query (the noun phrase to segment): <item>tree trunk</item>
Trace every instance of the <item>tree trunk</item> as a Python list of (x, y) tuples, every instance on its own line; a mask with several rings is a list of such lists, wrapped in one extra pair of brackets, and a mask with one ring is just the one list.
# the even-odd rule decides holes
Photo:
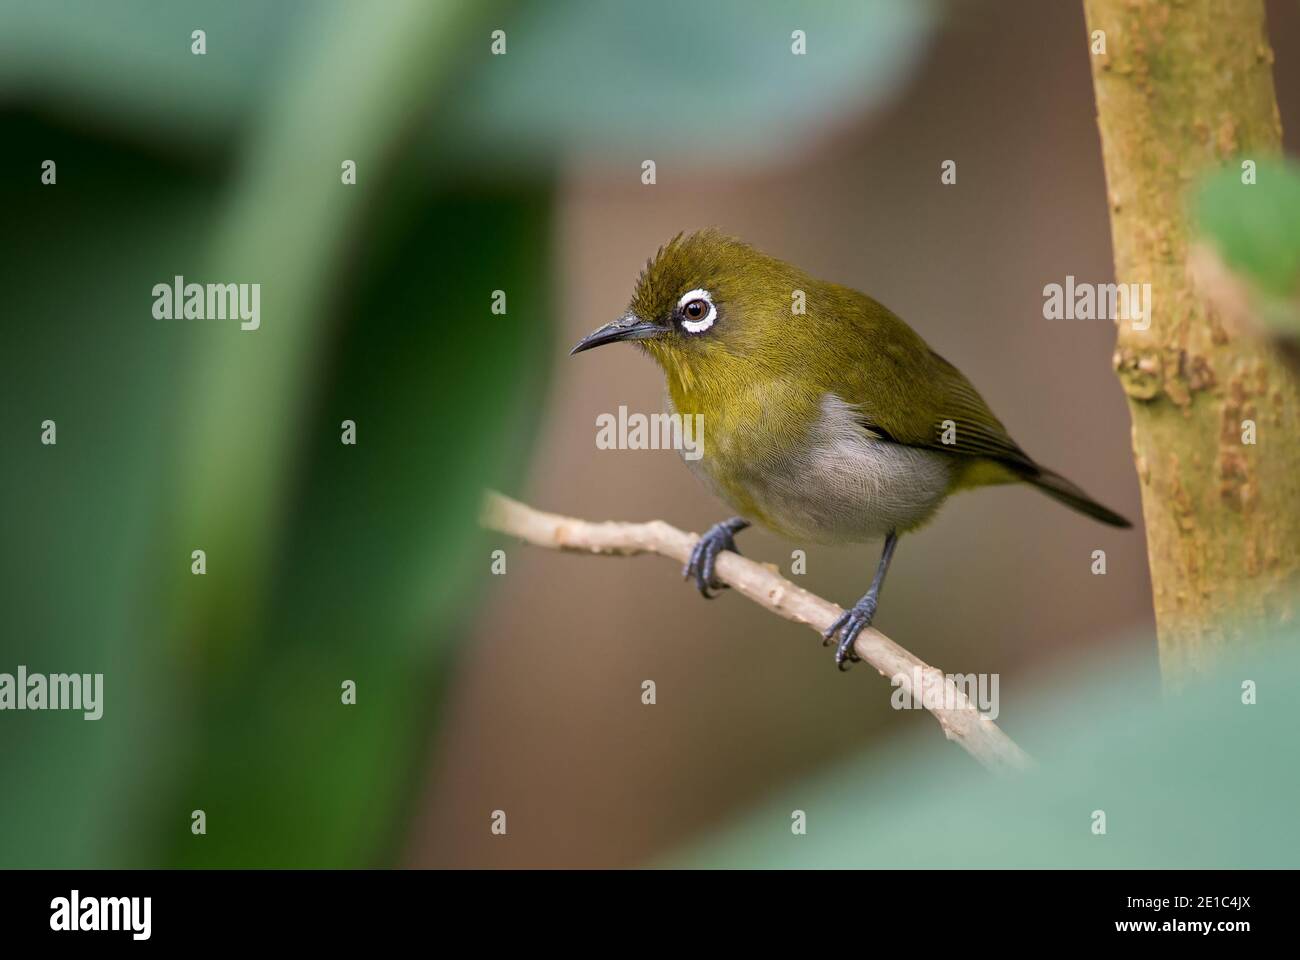
[[(1167, 683), (1208, 669), (1215, 659), (1244, 644), (1259, 626), (1292, 619), (1300, 585), (1300, 401), (1297, 379), (1269, 344), (1225, 323), (1193, 288), (1189, 275), (1188, 187), (1204, 172), (1241, 159), (1257, 159), (1280, 152), (1281, 135), (1262, 0), (1192, 0), (1176, 4), (1146, 0), (1084, 0), (1091, 50), (1103, 30), (1106, 53), (1091, 54), (1118, 283), (1151, 283), (1152, 307), (1148, 330), (1120, 320), (1114, 364), (1130, 403), (1135, 460), (1141, 485), (1162, 671)], [(1245, 420), (1254, 422), (1257, 442), (1250, 444)]]

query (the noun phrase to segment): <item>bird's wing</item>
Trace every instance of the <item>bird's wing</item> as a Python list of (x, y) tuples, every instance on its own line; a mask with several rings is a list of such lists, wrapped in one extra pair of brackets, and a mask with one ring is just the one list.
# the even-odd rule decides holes
[(1031, 458), (1018, 446), (967, 378), (954, 366), (929, 348), (914, 331), (884, 307), (869, 299), (868, 321), (860, 328), (868, 359), (845, 376), (843, 399), (858, 409), (862, 426), (886, 441), (962, 456), (990, 459), (1020, 474), (1038, 470)]
[(1014, 479), (1026, 481), (1068, 506), (1102, 522), (1119, 527), (1131, 526), (1128, 520), (1098, 503), (1065, 477), (1037, 464), (1018, 446), (961, 371), (930, 349), (914, 331), (877, 302), (863, 297), (844, 313), (856, 327), (853, 341), (858, 363), (838, 363), (836, 383), (844, 388), (839, 396), (857, 410), (859, 424), (881, 441), (921, 447), (965, 459), (968, 465), (959, 475), (957, 486), (965, 487), (1007, 482)]

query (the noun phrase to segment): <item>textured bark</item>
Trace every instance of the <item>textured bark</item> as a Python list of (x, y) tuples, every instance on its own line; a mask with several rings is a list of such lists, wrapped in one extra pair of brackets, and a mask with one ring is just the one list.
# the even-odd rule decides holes
[[(1106, 53), (1091, 55), (1118, 282), (1152, 284), (1151, 326), (1144, 332), (1121, 320), (1114, 364), (1130, 404), (1136, 465), (1141, 485), (1162, 670), (1167, 682), (1201, 671), (1247, 640), (1257, 625), (1292, 619), (1300, 578), (1300, 404), (1295, 375), (1266, 342), (1235, 327), (1211, 308), (1190, 279), (1187, 191), (1199, 175), (1222, 164), (1279, 153), (1281, 135), (1262, 0), (1084, 0), (1089, 35), (1105, 31)], [(1256, 423), (1257, 444), (1243, 444), (1244, 420)]]

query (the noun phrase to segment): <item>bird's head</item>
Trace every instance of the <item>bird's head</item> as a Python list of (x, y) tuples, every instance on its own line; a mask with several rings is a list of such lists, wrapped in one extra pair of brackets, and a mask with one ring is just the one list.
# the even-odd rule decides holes
[(793, 297), (812, 281), (792, 267), (712, 228), (672, 239), (646, 264), (626, 313), (583, 338), (571, 351), (571, 355), (609, 343), (633, 340), (655, 358), (669, 376), (697, 380), (725, 372), (733, 376), (744, 367), (779, 361), (792, 318)]

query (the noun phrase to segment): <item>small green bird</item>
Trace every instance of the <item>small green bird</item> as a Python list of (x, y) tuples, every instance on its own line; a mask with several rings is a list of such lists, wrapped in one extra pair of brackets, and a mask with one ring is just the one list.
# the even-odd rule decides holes
[(704, 416), (703, 455), (687, 462), (708, 487), (740, 515), (714, 525), (697, 543), (684, 571), (706, 598), (722, 586), (714, 578), (715, 559), (722, 550), (736, 551), (734, 535), (755, 521), (796, 542), (841, 543), (884, 539), (883, 552), (868, 592), (824, 633), (826, 644), (839, 638), (834, 660), (844, 670), (857, 635), (871, 623), (899, 535), (922, 526), (952, 492), (988, 485), (1023, 481), (1100, 522), (1126, 528), (1130, 522), (1094, 501), (1066, 478), (1035, 463), (1013, 440), (966, 377), (885, 306), (856, 290), (819, 280), (736, 239), (710, 229), (674, 238), (646, 265), (626, 314), (580, 340), (571, 354), (612, 342), (635, 341), (662, 366), (673, 413)]

